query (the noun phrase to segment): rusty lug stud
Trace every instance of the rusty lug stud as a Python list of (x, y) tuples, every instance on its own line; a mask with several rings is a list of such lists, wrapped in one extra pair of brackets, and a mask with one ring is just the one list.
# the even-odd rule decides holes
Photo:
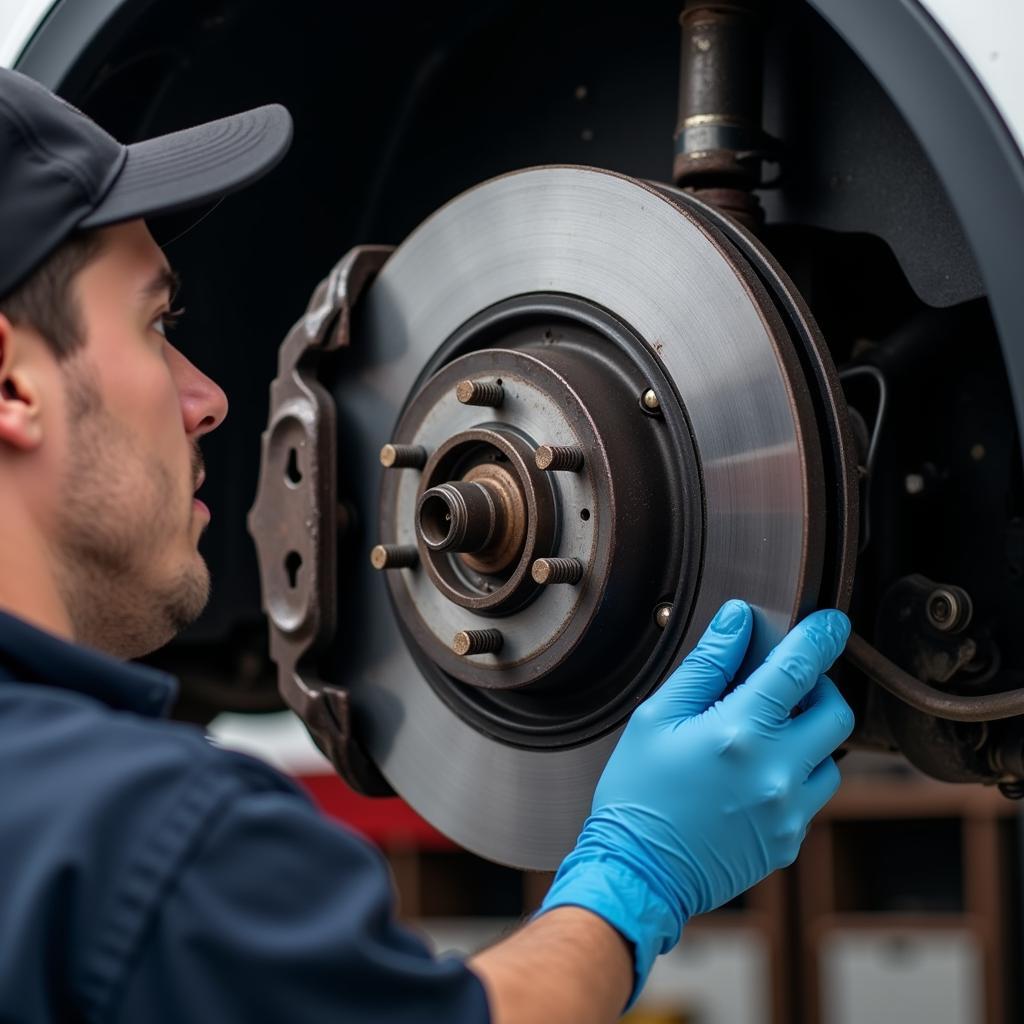
[(666, 628), (670, 620), (673, 608), (671, 604), (667, 603), (663, 603), (656, 607), (654, 615), (655, 621), (659, 628)]
[(455, 654), (461, 657), (487, 653), (497, 653), (503, 645), (503, 635), (498, 629), (485, 629), (483, 630), (467, 630), (458, 632), (453, 639), (452, 648)]
[(656, 390), (649, 388), (642, 393), (641, 402), (645, 410), (654, 413), (660, 411), (660, 400)]
[(502, 405), (504, 398), (504, 389), (499, 383), (467, 380), (463, 380), (456, 385), (456, 396), (459, 402), (466, 405), (497, 408)]
[(370, 554), (371, 565), (378, 570), (386, 570), (415, 567), (418, 560), (418, 552), (416, 547), (412, 545), (375, 545)]
[(564, 446), (542, 445), (535, 450), (535, 463), (538, 469), (545, 471), (562, 471), (577, 472), (582, 469), (584, 462), (583, 450), (577, 446)]
[(426, 449), (421, 446), (415, 445), (395, 444), (389, 443), (382, 446), (379, 457), (381, 465), (386, 468), (412, 468), (419, 469), (423, 467), (427, 459)]
[(541, 558), (533, 562), (531, 571), (533, 580), (540, 585), (566, 584), (575, 585), (582, 579), (584, 572), (584, 565), (576, 558)]

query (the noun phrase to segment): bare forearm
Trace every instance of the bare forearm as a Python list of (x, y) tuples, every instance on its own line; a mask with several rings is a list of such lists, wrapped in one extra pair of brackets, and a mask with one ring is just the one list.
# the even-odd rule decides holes
[(480, 976), (488, 996), (493, 1024), (576, 1024), (580, 1021), (599, 1024), (619, 1018), (633, 988), (633, 956), (628, 944), (601, 917), (581, 908), (562, 906), (534, 920), (507, 939), (472, 958), (468, 965)]

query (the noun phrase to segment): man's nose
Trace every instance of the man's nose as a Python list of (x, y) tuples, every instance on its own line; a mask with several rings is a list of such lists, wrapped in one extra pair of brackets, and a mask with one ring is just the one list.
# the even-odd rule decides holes
[(177, 385), (185, 430), (188, 436), (197, 438), (214, 430), (222, 423), (228, 413), (228, 402), (226, 394), (216, 383), (197, 368), (173, 346), (169, 346), (169, 363)]

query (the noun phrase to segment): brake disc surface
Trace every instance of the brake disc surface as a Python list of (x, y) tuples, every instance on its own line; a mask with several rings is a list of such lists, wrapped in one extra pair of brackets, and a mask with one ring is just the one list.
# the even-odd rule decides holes
[[(681, 198), (635, 179), (591, 169), (552, 166), (507, 175), (462, 194), (427, 220), (391, 256), (362, 301), (353, 346), (331, 387), (338, 405), (341, 494), (355, 504), (363, 528), (361, 556), (343, 564), (333, 679), (349, 690), (360, 739), (388, 781), (423, 816), (459, 844), (494, 861), (536, 869), (553, 869), (572, 846), (590, 807), (593, 788), (629, 712), (693, 645), (723, 600), (740, 595), (755, 607), (755, 632), (747, 664), (761, 660), (797, 616), (818, 600), (823, 566), (850, 538), (828, 539), (827, 502), (851, 500), (846, 475), (826, 472), (819, 437), (823, 433), (792, 338), (775, 303), (732, 242)], [(387, 441), (412, 441), (432, 450), (462, 430), (480, 444), (499, 433), (497, 461), (549, 441), (580, 440), (592, 428), (586, 473), (560, 479), (549, 502), (560, 522), (545, 540), (554, 556), (574, 545), (600, 565), (602, 529), (616, 537), (605, 561), (627, 540), (647, 568), (627, 585), (644, 595), (645, 578), (668, 572), (672, 628), (650, 627), (656, 604), (593, 626), (625, 584), (628, 567), (616, 569), (594, 596), (523, 592), (497, 611), (433, 595), (424, 567), (376, 573), (365, 556), (371, 543), (416, 543), (417, 468), (383, 480), (377, 454)], [(466, 666), (443, 648), (451, 631), (489, 626), (504, 632), (507, 646)], [(504, 405), (477, 409), (452, 399), (451, 383), (465, 376), (492, 379), (508, 366)], [(622, 465), (647, 457), (673, 511), (667, 520), (628, 501), (644, 490)], [(608, 370), (607, 390), (594, 401), (573, 374), (608, 337)], [(538, 326), (548, 315), (561, 326), (566, 358), (549, 357)], [(658, 424), (643, 418), (643, 375), (659, 392)], [(627, 536), (638, 514), (666, 524), (665, 535)], [(545, 656), (543, 672), (564, 673), (545, 690), (521, 667)], [(629, 669), (622, 694), (600, 691), (598, 676), (615, 681), (616, 657)], [(589, 510), (606, 484), (615, 499), (600, 517)], [(549, 651), (575, 629), (560, 662)], [(601, 647), (601, 663), (586, 662), (587, 644)], [(569, 382), (563, 399), (545, 375)], [(469, 596), (485, 594), (470, 572)], [(664, 465), (665, 452), (675, 452), (679, 466)], [(565, 412), (578, 399), (583, 413)]]

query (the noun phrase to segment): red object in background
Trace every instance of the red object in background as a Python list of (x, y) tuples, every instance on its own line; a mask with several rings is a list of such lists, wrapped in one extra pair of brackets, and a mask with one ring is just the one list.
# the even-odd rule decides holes
[(325, 814), (340, 821), (381, 847), (414, 847), (430, 850), (452, 850), (458, 847), (422, 818), (400, 798), (368, 798), (355, 793), (339, 777), (332, 775), (298, 776), (296, 781), (307, 790), (315, 802)]

